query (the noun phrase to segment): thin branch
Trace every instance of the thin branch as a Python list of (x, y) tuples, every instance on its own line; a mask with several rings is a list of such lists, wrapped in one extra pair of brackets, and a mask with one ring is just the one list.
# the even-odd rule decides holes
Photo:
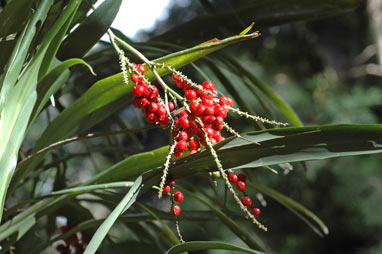
[(88, 139), (112, 135), (117, 135), (121, 134), (137, 132), (151, 129), (156, 128), (158, 128), (158, 126), (150, 126), (152, 125), (141, 128), (126, 130), (111, 131), (100, 133), (91, 133), (84, 136), (78, 136), (59, 141), (52, 144), (40, 150), (35, 153), (30, 155), (23, 160), (17, 164), (17, 168), (21, 167), (26, 163), (38, 156), (53, 149), (64, 145), (69, 143), (83, 140)]

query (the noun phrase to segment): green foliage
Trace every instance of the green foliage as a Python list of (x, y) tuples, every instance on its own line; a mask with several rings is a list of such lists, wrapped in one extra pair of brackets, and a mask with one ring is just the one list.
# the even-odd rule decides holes
[[(209, 151), (204, 149), (192, 155), (187, 154), (171, 162), (169, 173), (179, 181), (183, 178), (198, 179), (196, 184), (177, 187), (194, 200), (179, 218), (182, 231), (191, 231), (185, 225), (197, 229), (202, 239), (181, 243), (172, 231), (173, 218), (168, 213), (168, 200), (154, 201), (151, 189), (158, 184), (168, 152), (167, 134), (155, 128), (146, 127), (131, 106), (133, 82), (125, 84), (113, 46), (102, 42), (97, 49), (92, 48), (108, 29), (116, 16), (122, 1), (107, 0), (87, 16), (92, 7), (90, 1), (14, 0), (7, 3), (0, 13), (0, 218), (0, 254), (13, 248), (38, 254), (57, 245), (57, 241), (71, 238), (78, 232), (91, 237), (85, 253), (95, 253), (99, 249), (106, 253), (122, 253), (127, 249), (139, 253), (175, 253), (213, 249), (257, 253), (270, 252), (275, 247), (264, 241), (267, 235), (249, 226), (243, 215), (234, 211), (238, 208), (226, 204), (201, 186), (217, 168)], [(299, 102), (289, 98), (288, 91), (276, 91), (259, 77), (253, 67), (227, 53), (207, 56), (232, 44), (239, 44), (258, 37), (258, 33), (250, 33), (251, 25), (238, 35), (219, 40), (215, 39), (192, 47), (172, 52), (180, 46), (167, 43), (177, 37), (190, 42), (202, 20), (206, 34), (217, 32), (212, 19), (223, 27), (234, 16), (240, 14), (248, 24), (253, 18), (263, 28), (277, 24), (323, 18), (341, 13), (357, 6), (357, 1), (325, 1), (321, 2), (301, 1), (254, 1), (232, 12), (217, 13), (208, 17), (198, 17), (162, 35), (163, 44), (140, 44), (134, 45), (157, 63), (192, 72), (198, 75), (212, 77), (218, 88), (234, 98), (240, 108), (253, 114), (264, 111), (269, 118), (285, 118), (293, 127), (271, 129), (267, 124), (242, 122), (232, 116), (233, 125), (244, 125), (241, 130), (255, 129), (241, 134), (243, 138), (229, 137), (214, 146), (224, 169), (240, 169), (258, 173), (258, 168), (271, 166), (282, 167), (290, 163), (382, 152), (382, 128), (380, 124), (370, 124), (374, 119), (371, 113), (358, 121), (352, 119), (365, 112), (357, 108), (377, 106), (381, 98), (378, 88), (361, 89), (359, 85), (352, 89), (350, 96), (342, 96), (340, 100), (328, 93), (321, 93), (329, 98), (320, 110), (327, 115), (317, 115), (318, 122), (326, 117), (332, 117), (338, 121), (339, 101), (349, 112), (340, 116), (351, 120), (352, 124), (304, 126), (293, 108), (300, 108)], [(328, 227), (314, 212), (281, 192), (274, 190), (271, 184), (261, 184), (253, 178), (249, 184), (249, 191), (262, 193), (284, 206), (320, 235), (328, 234)], [(202, 233), (209, 230), (205, 225), (213, 227), (223, 225), (236, 240), (229, 243), (213, 241), (216, 235), (204, 237)], [(380, 226), (371, 206), (365, 205), (361, 211), (366, 224)], [(344, 174), (343, 184), (355, 185), (361, 171)], [(62, 217), (76, 225), (57, 237)], [(377, 163), (362, 173), (370, 175), (371, 183), (380, 184), (372, 175), (377, 174)], [(153, 82), (159, 78), (147, 66), (146, 79)], [(337, 189), (332, 195), (339, 204), (346, 194)], [(319, 74), (303, 83), (308, 88), (322, 78)], [(165, 79), (169, 72), (167, 68), (156, 68), (157, 74)], [(356, 196), (362, 203), (361, 193), (371, 191), (360, 187)], [(377, 203), (379, 197), (371, 193), (367, 201)], [(342, 172), (333, 166), (333, 174), (343, 176)], [(212, 187), (216, 194), (221, 194), (220, 187)], [(40, 242), (26, 250), (30, 242)], [(92, 66), (99, 76), (95, 79)], [(273, 218), (267, 218), (264, 223), (270, 223)], [(207, 210), (199, 210), (199, 203)], [(356, 209), (350, 203), (347, 209)], [(125, 36), (114, 31), (120, 38)]]

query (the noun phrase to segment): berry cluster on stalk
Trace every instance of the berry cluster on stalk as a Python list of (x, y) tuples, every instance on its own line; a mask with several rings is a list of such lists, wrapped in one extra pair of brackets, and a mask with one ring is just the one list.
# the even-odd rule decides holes
[[(275, 125), (287, 125), (287, 124), (269, 120), (258, 116), (254, 116), (233, 107), (234, 103), (231, 97), (220, 96), (214, 85), (211, 81), (205, 81), (201, 84), (197, 84), (173, 67), (162, 63), (151, 61), (129, 44), (119, 38), (109, 29), (108, 33), (112, 44), (119, 55), (121, 68), (124, 82), (128, 84), (130, 80), (134, 83), (133, 92), (134, 97), (133, 105), (141, 109), (146, 119), (150, 123), (159, 125), (164, 129), (170, 128), (170, 141), (169, 152), (163, 166), (163, 172), (158, 190), (158, 197), (161, 198), (163, 193), (170, 195), (172, 202), (170, 213), (177, 218), (181, 212), (180, 206), (176, 203), (182, 202), (184, 195), (180, 192), (173, 193), (173, 183), (167, 177), (172, 161), (188, 152), (192, 154), (204, 148), (209, 151), (224, 181), (226, 187), (232, 195), (235, 201), (250, 220), (260, 228), (266, 231), (266, 227), (256, 220), (255, 216), (259, 215), (260, 210), (253, 208), (252, 213), (247, 209), (252, 207), (252, 200), (246, 195), (240, 199), (227, 176), (213, 145), (225, 139), (220, 131), (224, 130), (238, 138), (260, 145), (260, 144), (245, 138), (227, 124), (225, 120), (229, 111), (252, 120)], [(170, 73), (177, 87), (183, 90), (183, 95), (179, 94), (165, 83), (158, 71)], [(158, 82), (164, 95), (164, 101), (160, 96), (158, 88), (150, 83), (145, 76), (145, 67), (150, 69), (153, 76)], [(132, 63), (125, 55), (123, 50), (119, 48), (118, 43), (143, 61), (145, 65)], [(239, 35), (244, 37), (253, 38), (260, 34), (256, 32), (244, 35), (253, 27), (253, 24)], [(236, 185), (238, 191), (243, 192), (245, 188), (245, 181), (238, 181)], [(181, 239), (177, 219), (175, 219), (178, 233)]]
[(180, 215), (181, 211), (181, 209), (179, 205), (175, 203), (180, 203), (182, 202), (184, 197), (182, 192), (179, 191), (175, 192), (173, 190), (175, 184), (175, 180), (173, 178), (169, 178), (166, 182), (165, 186), (163, 188), (163, 193), (168, 194), (171, 196), (171, 207), (170, 212), (172, 216), (176, 217)]
[[(133, 89), (133, 93), (134, 97), (133, 104), (136, 107), (141, 109), (144, 114), (147, 121), (154, 124), (156, 123), (161, 125), (164, 129), (168, 128), (170, 121), (166, 108), (163, 102), (160, 97), (158, 88), (154, 85), (149, 84), (141, 77), (139, 75), (143, 76), (145, 72), (145, 67), (141, 64), (137, 64), (133, 63), (132, 65), (134, 66), (137, 73), (132, 73), (130, 77), (132, 81), (136, 84)], [(168, 107), (170, 110), (174, 110), (174, 105), (172, 102), (168, 102)]]
[(233, 100), (229, 97), (223, 97), (217, 98), (217, 92), (213, 83), (209, 81), (204, 81), (202, 85), (192, 86), (186, 82), (177, 74), (173, 74), (173, 79), (178, 87), (183, 89), (185, 98), (188, 103), (189, 110), (184, 109), (180, 113), (178, 119), (173, 122), (175, 127), (171, 133), (174, 138), (178, 137), (177, 144), (175, 148), (174, 155), (176, 157), (180, 157), (182, 153), (188, 150), (194, 153), (200, 148), (200, 144), (207, 146), (206, 140), (204, 136), (205, 131), (212, 145), (225, 139), (221, 134), (223, 127), (224, 120), (227, 116), (229, 108), (233, 106)]
[[(168, 193), (172, 190), (172, 186), (168, 184), (167, 175), (172, 156), (177, 157), (182, 156), (184, 152), (188, 151), (192, 154), (198, 151), (202, 145), (210, 150), (212, 156), (219, 170), (225, 181), (227, 187), (240, 207), (253, 222), (266, 231), (266, 228), (253, 217), (260, 214), (259, 208), (253, 208), (251, 214), (248, 210), (252, 204), (252, 200), (247, 196), (240, 198), (231, 185), (232, 181), (225, 173), (213, 145), (225, 139), (221, 132), (224, 128), (229, 132), (237, 137), (242, 138), (237, 132), (230, 127), (225, 121), (229, 111), (232, 111), (240, 115), (257, 120), (268, 122), (275, 124), (281, 124), (276, 122), (253, 116), (239, 110), (233, 108), (234, 103), (232, 98), (224, 96), (219, 96), (214, 84), (210, 81), (205, 81), (201, 84), (197, 84), (188, 79), (186, 76), (171, 67), (160, 65), (159, 68), (166, 68), (173, 73), (172, 79), (177, 87), (183, 90), (183, 96), (178, 95), (176, 92), (165, 87), (166, 104), (160, 97), (158, 88), (144, 79), (145, 67), (140, 64), (131, 63), (131, 73), (130, 78), (135, 84), (133, 90), (134, 98), (133, 105), (142, 110), (148, 122), (159, 125), (164, 129), (171, 127), (172, 144), (170, 146), (170, 151), (166, 159), (157, 197), (161, 198), (163, 192)], [(175, 217), (179, 215), (181, 210), (179, 205), (174, 204), (175, 199), (173, 195), (171, 213)], [(245, 181), (237, 181), (236, 186), (237, 190), (241, 192), (245, 191)], [(173, 98), (177, 98), (180, 105), (179, 107), (176, 100), (171, 101), (167, 101), (167, 93)]]
[[(85, 250), (89, 241), (89, 239), (86, 235), (86, 234), (82, 232), (78, 232), (69, 237), (64, 239), (62, 244), (61, 243), (56, 246), (56, 250), (61, 254), (80, 254), (84, 253)], [(62, 234), (64, 234), (75, 227), (76, 226), (72, 223), (67, 223), (67, 225), (61, 227), (60, 230)], [(97, 251), (96, 254), (103, 254), (99, 251)]]
[(259, 208), (255, 207), (253, 203), (251, 198), (245, 193), (246, 187), (246, 183), (245, 183), (247, 178), (246, 178), (245, 174), (241, 173), (238, 174), (226, 172), (227, 176), (228, 174), (228, 179), (230, 183), (235, 184), (236, 188), (238, 191), (243, 193), (245, 195), (240, 199), (242, 204), (246, 207), (251, 208), (253, 215), (256, 216), (260, 215), (261, 211)]
[(184, 197), (182, 192), (178, 191), (174, 192), (173, 190), (175, 185), (175, 181), (174, 178), (170, 177), (166, 180), (164, 187), (163, 188), (163, 193), (167, 194), (171, 196), (171, 203), (170, 214), (175, 217), (175, 224), (178, 235), (180, 242), (184, 242), (181, 234), (178, 222), (178, 217), (181, 213), (181, 207), (177, 204), (183, 202)]

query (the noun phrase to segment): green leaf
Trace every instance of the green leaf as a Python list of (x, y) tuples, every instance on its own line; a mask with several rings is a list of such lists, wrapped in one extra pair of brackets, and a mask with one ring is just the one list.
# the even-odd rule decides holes
[(45, 38), (35, 54), (28, 63), (22, 73), (21, 77), (18, 76), (21, 71), (31, 42), (36, 32), (36, 23), (44, 21), (53, 1), (41, 1), (41, 3), (23, 34), (19, 39), (13, 53), (5, 75), (3, 80), (3, 84), (0, 96), (0, 112), (1, 116), (0, 123), (0, 138), (3, 142), (0, 145), (0, 217), (0, 221), (2, 216), (3, 207), (8, 186), (15, 169), (19, 149), (24, 138), (28, 122), (37, 98), (37, 94), (35, 89), (38, 81), (38, 74), (42, 63), (50, 44), (61, 30), (60, 24), (64, 24), (71, 14), (75, 9), (78, 0), (72, 1), (52, 29)]
[(263, 252), (262, 252), (245, 248), (230, 244), (222, 242), (212, 241), (190, 241), (175, 246), (169, 249), (165, 254), (171, 254), (180, 253), (186, 251), (206, 250), (209, 249), (217, 249), (224, 250), (239, 251), (242, 253), (263, 254), (265, 253)]
[(86, 18), (84, 20), (78, 27), (76, 30), (69, 34), (62, 44), (62, 46), (57, 55), (60, 60), (64, 60), (70, 58), (79, 58), (84, 56), (100, 39), (104, 35), (111, 25), (117, 14), (121, 4), (122, 0), (106, 0)]
[(47, 74), (38, 82), (37, 87), (37, 91), (38, 97), (32, 115), (30, 123), (33, 123), (36, 118), (52, 95), (64, 84), (69, 77), (69, 72), (66, 72), (69, 68), (75, 65), (82, 64), (84, 65), (95, 75), (90, 65), (81, 59), (69, 59), (59, 64)]
[(36, 224), (36, 220), (35, 217), (28, 217), (20, 223), (15, 225), (11, 227), (6, 231), (0, 232), (0, 241), (2, 241), (6, 238), (15, 233), (17, 233), (17, 240), (19, 240), (30, 228)]
[(18, 33), (25, 28), (26, 23), (28, 18), (32, 12), (32, 9), (29, 7), (32, 0), (19, 0), (17, 1), (13, 1), (7, 4), (4, 8), (0, 13), (0, 37), (3, 41), (0, 40), (0, 70), (3, 70), (4, 66), (8, 60), (13, 48), (15, 44), (15, 40), (9, 41), (4, 41), (5, 38), (11, 34)]
[(68, 194), (73, 195), (77, 195), (92, 191), (101, 189), (118, 188), (123, 188), (132, 187), (133, 183), (134, 182), (113, 182), (111, 183), (107, 183), (92, 185), (81, 186), (77, 187), (69, 188), (58, 191), (52, 192), (50, 196), (63, 195)]
[(243, 66), (240, 62), (233, 58), (227, 56), (232, 67), (236, 68), (239, 73), (244, 77), (247, 77), (255, 87), (257, 87), (266, 97), (269, 101), (273, 103), (284, 116), (292, 125), (297, 126), (303, 126), (303, 125), (300, 119), (293, 109), (278, 95), (268, 86), (265, 84)]
[[(214, 38), (217, 34), (216, 23), (220, 28), (224, 28), (224, 31), (237, 31), (243, 29), (243, 24), (249, 24), (256, 21), (256, 27), (261, 30), (270, 27), (299, 21), (323, 19), (331, 16), (338, 15), (353, 9), (360, 5), (359, 0), (322, 0), (318, 1), (306, 0), (257, 0), (255, 1), (249, 1), (242, 4), (235, 5), (236, 8), (222, 11), (213, 15), (199, 15), (195, 18), (187, 22), (175, 27), (155, 38), (158, 41), (181, 41), (181, 43), (191, 43), (195, 41), (195, 38), (200, 39), (201, 35), (205, 38)], [(233, 21), (240, 17), (240, 22)], [(232, 22), (227, 22), (228, 19)]]
[(37, 23), (44, 21), (51, 5), (53, 4), (53, 0), (45, 0), (41, 2), (32, 19), (28, 21), (28, 23), (25, 27), (23, 32), (19, 37), (15, 46), (12, 53), (10, 60), (7, 65), (3, 79), (1, 81), (0, 108), (0, 112), (6, 102), (11, 96), (9, 94), (12, 88), (18, 80), (20, 73), (24, 65), (24, 62), (31, 44), (36, 32)]
[(51, 29), (56, 32), (54, 37), (51, 41), (48, 37), (44, 40), (49, 41), (49, 45), (47, 49), (43, 60), (40, 67), (38, 79), (40, 80), (49, 70), (59, 48), (73, 18), (79, 5), (79, 1), (71, 1), (69, 5), (66, 9), (62, 16), (60, 18), (59, 22), (55, 23)]
[(240, 33), (240, 35), (245, 35), (246, 34), (251, 30), (255, 23), (253, 21), (250, 26), (249, 26)]
[(85, 254), (91, 254), (95, 253), (101, 244), (103, 240), (113, 225), (120, 215), (126, 211), (135, 201), (138, 194), (142, 186), (142, 178), (143, 177), (139, 176), (129, 191), (114, 210), (111, 213), (98, 229), (90, 241), (84, 253)]
[(171, 240), (172, 244), (178, 244), (180, 243), (178, 239), (175, 235), (165, 223), (151, 210), (146, 206), (142, 204), (137, 202), (136, 204), (147, 212), (157, 220), (161, 225), (164, 228), (168, 235), (170, 240)]
[[(254, 111), (243, 98), (236, 88), (235, 87), (219, 68), (214, 64), (209, 62), (209, 66), (213, 72), (224, 86), (227, 90), (232, 96), (239, 106), (243, 111), (247, 112), (252, 115), (256, 115)], [(251, 121), (251, 122), (257, 130), (258, 129), (264, 129), (262, 123), (258, 123), (255, 121)]]
[[(13, 91), (12, 98), (8, 102), (1, 113), (2, 117), (0, 120), (0, 140), (2, 140), (2, 144), (0, 144), (0, 220), (1, 222), (3, 208), (8, 187), (15, 168), (16, 168), (18, 152), (23, 140), (28, 121), (37, 97), (36, 91), (32, 91), (28, 94), (22, 92), (23, 86), (19, 85), (10, 90)], [(19, 104), (21, 100), (23, 104)]]
[[(293, 127), (278, 129), (271, 129), (245, 133), (241, 135), (253, 142), (261, 143), (259, 145), (240, 139), (232, 137), (228, 138), (224, 141), (225, 144), (217, 150), (218, 156), (224, 168), (249, 168), (258, 167), (290, 162), (324, 159), (343, 156), (379, 153), (382, 153), (382, 125), (362, 125), (343, 124), (339, 125), (333, 125), (305, 127)], [(163, 147), (152, 151), (134, 155), (120, 162), (108, 169), (103, 171), (92, 179), (91, 182), (117, 181), (121, 179), (132, 179), (150, 169), (162, 166), (168, 151), (168, 147)], [(201, 152), (178, 160), (170, 166), (170, 171), (173, 176), (177, 178), (202, 172), (212, 171), (216, 171), (216, 166), (209, 152), (205, 150)], [(156, 174), (161, 174), (161, 170), (157, 170)]]
[[(320, 219), (312, 212), (302, 205), (286, 196), (266, 186), (256, 183), (248, 182), (247, 185), (266, 195), (270, 197), (293, 212), (297, 215), (301, 215), (303, 217), (299, 217), (306, 223), (318, 234), (322, 237), (322, 234), (316, 226), (311, 224), (309, 220), (315, 222), (320, 228), (324, 234), (328, 234), (330, 232), (324, 222)], [(306, 220), (303, 219), (306, 218)]]

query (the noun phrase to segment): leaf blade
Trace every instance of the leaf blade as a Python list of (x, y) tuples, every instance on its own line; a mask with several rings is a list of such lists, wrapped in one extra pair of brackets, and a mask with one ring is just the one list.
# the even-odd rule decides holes
[(260, 254), (264, 254), (264, 252), (262, 252), (245, 248), (223, 242), (213, 241), (190, 241), (175, 246), (169, 249), (165, 254), (173, 254), (180, 253), (186, 251), (204, 250), (211, 249), (229, 250), (234, 251), (239, 251), (242, 253)]
[(142, 186), (142, 178), (143, 177), (139, 176), (129, 191), (117, 206), (101, 225), (93, 236), (85, 250), (84, 254), (92, 254), (96, 252), (105, 237), (112, 226), (121, 214), (125, 212), (134, 202)]
[(76, 30), (69, 34), (67, 38), (63, 41), (62, 46), (59, 51), (57, 55), (60, 60), (65, 60), (71, 58), (80, 58), (84, 56), (100, 39), (104, 35), (111, 25), (115, 18), (122, 2), (122, 0), (106, 0), (87, 17), (79, 26)]

